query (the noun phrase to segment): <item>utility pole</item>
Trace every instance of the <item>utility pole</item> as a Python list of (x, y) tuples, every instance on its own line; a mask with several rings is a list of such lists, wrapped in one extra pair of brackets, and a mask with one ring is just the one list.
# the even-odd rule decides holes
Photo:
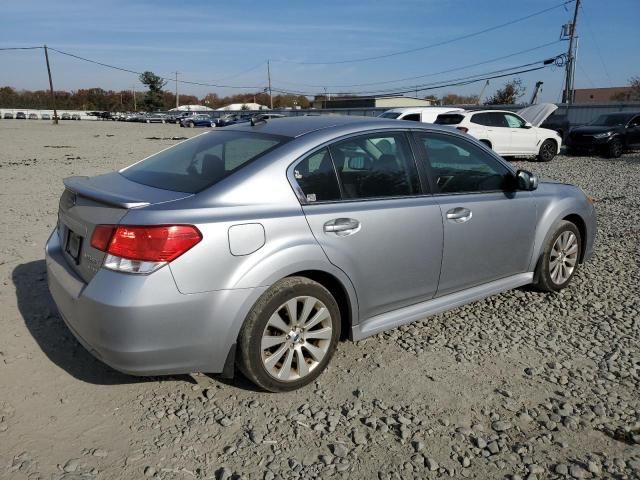
[(267, 60), (267, 66), (268, 82), (268, 86), (270, 102), (270, 109), (273, 109), (273, 104), (272, 91), (271, 84), (270, 65), (270, 60)]
[(132, 87), (133, 105), (134, 106), (133, 111), (135, 112), (137, 111), (136, 96), (135, 87), (136, 86)]
[(176, 105), (176, 109), (178, 109), (179, 105), (178, 83), (178, 74), (181, 73), (176, 71), (175, 73), (175, 89)]
[(574, 97), (574, 91), (575, 51), (577, 19), (580, 5), (580, 0), (575, 0), (575, 8), (572, 23), (564, 26), (570, 31), (564, 31), (565, 34), (569, 33), (569, 45), (567, 54), (566, 73), (566, 79), (565, 88), (563, 94), (563, 102), (569, 105), (573, 103)]
[(53, 85), (51, 72), (48, 54), (48, 50), (46, 45), (44, 45), (44, 49), (47, 69), (51, 95), (53, 110), (54, 113), (53, 118), (53, 124), (58, 125), (58, 117), (56, 108), (55, 95)]

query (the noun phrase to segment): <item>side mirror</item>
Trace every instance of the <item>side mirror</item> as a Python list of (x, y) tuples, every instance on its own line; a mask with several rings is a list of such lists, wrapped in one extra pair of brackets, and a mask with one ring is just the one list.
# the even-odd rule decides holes
[(518, 170), (516, 174), (517, 183), (517, 187), (519, 190), (530, 191), (537, 189), (538, 185), (538, 178), (532, 173), (528, 171), (524, 170)]
[(533, 127), (533, 126), (530, 122), (526, 122), (523, 126), (522, 128), (529, 129)]

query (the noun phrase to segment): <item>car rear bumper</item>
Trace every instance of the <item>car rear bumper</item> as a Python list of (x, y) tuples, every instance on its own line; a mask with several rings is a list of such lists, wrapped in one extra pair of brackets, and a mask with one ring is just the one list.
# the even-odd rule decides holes
[(240, 328), (250, 308), (266, 288), (224, 290), (185, 295), (179, 292), (169, 268), (164, 267), (150, 275), (131, 275), (100, 269), (89, 283), (84, 283), (67, 264), (55, 229), (47, 243), (45, 250), (49, 288), (63, 320), (80, 343), (97, 358), (117, 370), (131, 375), (156, 375), (201, 372), (219, 373), (223, 371), (229, 353), (236, 340)]

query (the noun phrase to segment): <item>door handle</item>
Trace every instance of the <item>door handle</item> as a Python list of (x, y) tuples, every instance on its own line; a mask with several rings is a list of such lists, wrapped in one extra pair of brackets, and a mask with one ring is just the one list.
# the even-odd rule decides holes
[(353, 234), (360, 230), (361, 225), (359, 221), (355, 219), (347, 218), (339, 218), (328, 221), (324, 224), (323, 228), (324, 232), (329, 233), (334, 233), (339, 236), (344, 236)]
[(462, 207), (457, 207), (447, 211), (446, 216), (447, 219), (456, 223), (464, 223), (472, 218), (472, 211), (466, 208)]

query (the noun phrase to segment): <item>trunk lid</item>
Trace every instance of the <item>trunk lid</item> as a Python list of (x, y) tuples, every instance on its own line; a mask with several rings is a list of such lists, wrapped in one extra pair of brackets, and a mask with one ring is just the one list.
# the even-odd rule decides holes
[(94, 177), (70, 177), (64, 180), (65, 190), (60, 199), (58, 215), (58, 233), (66, 261), (75, 272), (87, 283), (92, 279), (102, 265), (105, 253), (90, 246), (91, 236), (96, 225), (103, 224), (117, 225), (131, 208), (141, 208), (154, 204), (178, 200), (192, 195), (187, 193), (163, 190), (147, 186), (128, 180), (118, 173), (111, 173)]
[(523, 118), (534, 126), (538, 127), (552, 114), (558, 109), (557, 105), (550, 103), (543, 103), (529, 106), (516, 112)]

